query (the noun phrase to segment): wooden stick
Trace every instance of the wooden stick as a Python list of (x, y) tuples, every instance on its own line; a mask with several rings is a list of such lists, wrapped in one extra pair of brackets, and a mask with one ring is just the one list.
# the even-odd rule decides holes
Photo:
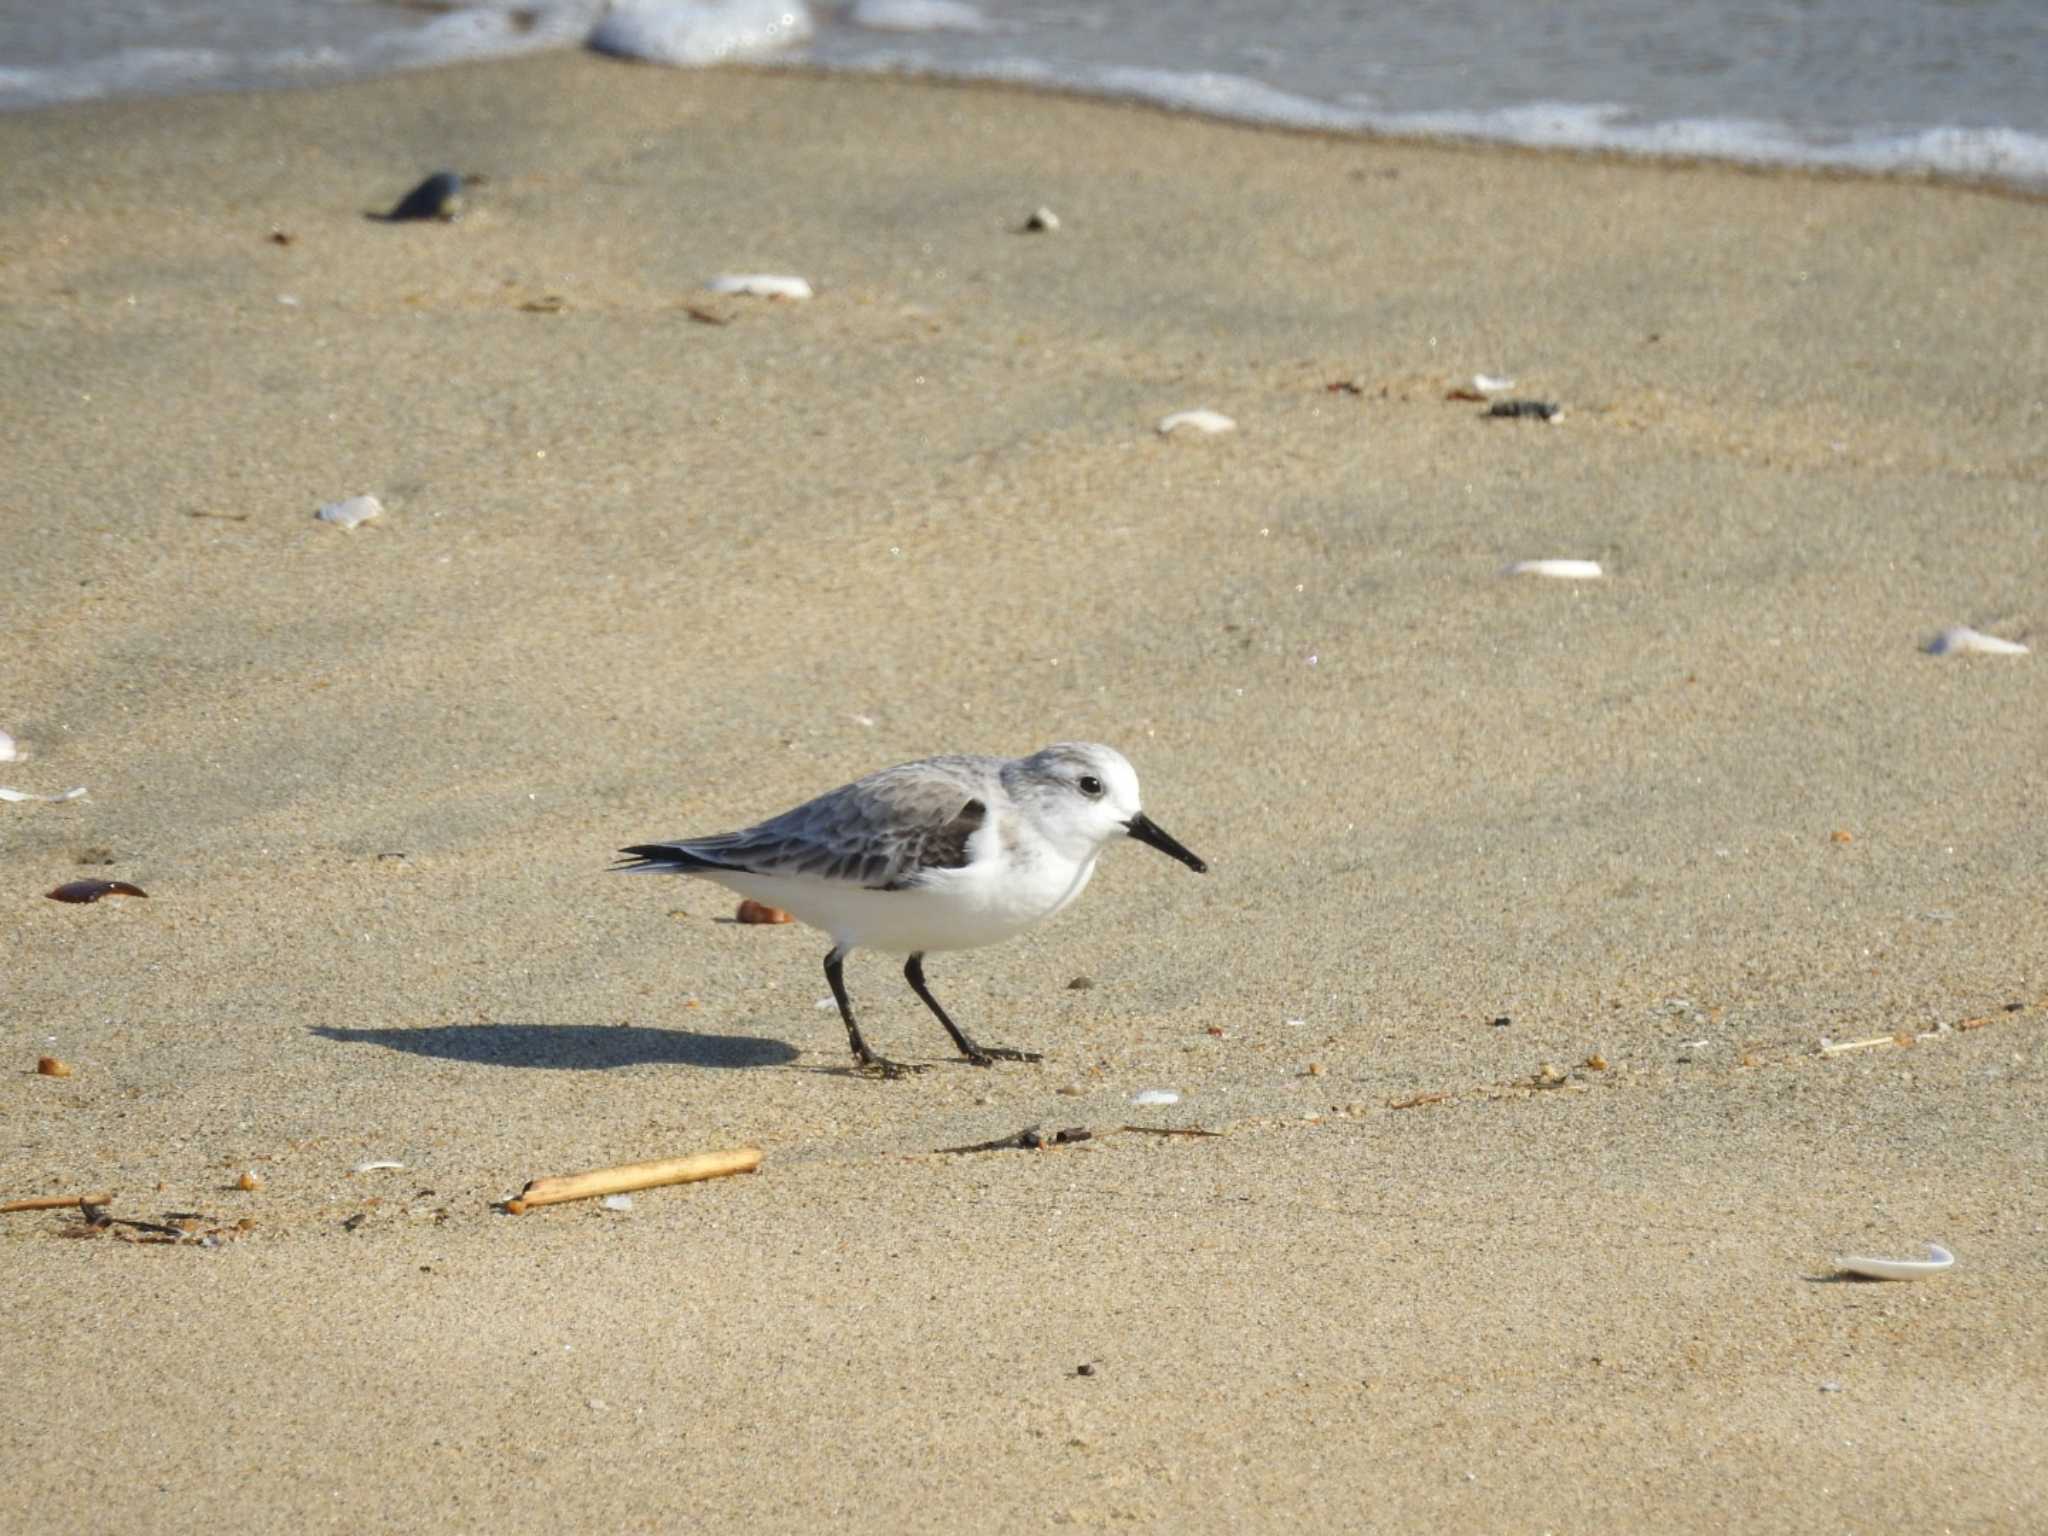
[(680, 1183), (710, 1179), (755, 1170), (763, 1157), (756, 1147), (730, 1150), (601, 1169), (573, 1175), (549, 1177), (530, 1181), (518, 1197), (505, 1203), (507, 1212), (517, 1215), (532, 1207)]
[(105, 1205), (111, 1203), (115, 1197), (111, 1192), (89, 1194), (37, 1197), (0, 1204), (0, 1213), (9, 1213)]

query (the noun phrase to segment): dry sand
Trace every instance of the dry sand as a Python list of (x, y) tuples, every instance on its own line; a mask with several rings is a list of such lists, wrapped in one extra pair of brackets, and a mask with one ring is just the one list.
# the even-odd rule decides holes
[[(2043, 657), (1933, 659), (1919, 647), (1950, 622), (2048, 640), (2048, 361), (2041, 203), (1950, 188), (1318, 139), (995, 90), (647, 69), (567, 55), (305, 93), (143, 102), (0, 117), (1, 722), (30, 753), (0, 783), (89, 800), (0, 806), (0, 1198), (115, 1188), (114, 1215), (255, 1223), (215, 1248), (64, 1239), (67, 1214), (0, 1216), (0, 1525), (12, 1531), (842, 1529), (2040, 1530), (2048, 1520)], [(933, 985), (972, 1032), (1047, 1052), (1043, 1067), (957, 1066), (885, 956), (848, 968), (878, 1047), (942, 1064), (908, 1084), (853, 1077), (807, 929), (738, 927), (715, 888), (604, 875), (613, 847), (745, 822), (875, 766), (936, 750), (1018, 751), (1072, 736), (1124, 746), (1159, 821), (1212, 862), (1205, 880), (1141, 848), (1114, 849), (1082, 904), (1037, 936), (930, 964)], [(744, 1144), (765, 1150), (759, 1174), (510, 1218), (492, 1207), (532, 1176)], [(933, 1150), (1021, 1129), (1133, 1123), (1225, 1131), (960, 1157)], [(1952, 1275), (1912, 1287), (1828, 1281), (1834, 1253), (1913, 1252), (1935, 1238), (1960, 1256)], [(452, 227), (365, 220), (441, 165), (488, 178)], [(1489, 421), (1444, 394), (1479, 370), (1567, 406), (1562, 425)], [(709, 297), (701, 284), (731, 270), (805, 275), (810, 304)], [(41, 892), (91, 873), (136, 882), (149, 898), (63, 906)], [(1600, 559), (1599, 584), (1502, 579), (1531, 555)], [(1164, 441), (1152, 423), (1190, 405), (1231, 413), (1233, 436)], [(316, 505), (367, 490), (389, 510), (353, 535), (313, 521)], [(1822, 1058), (1817, 1042), (1898, 1033), (1918, 1042)], [(1041, 202), (1064, 229), (1015, 232)]]

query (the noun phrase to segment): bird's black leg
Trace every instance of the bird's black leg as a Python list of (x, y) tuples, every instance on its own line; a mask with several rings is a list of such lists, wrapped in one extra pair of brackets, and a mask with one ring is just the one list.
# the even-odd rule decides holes
[(923, 1064), (907, 1064), (891, 1061), (878, 1055), (871, 1050), (861, 1035), (843, 982), (842, 969), (846, 951), (836, 945), (825, 958), (824, 969), (830, 987), (847, 1030), (852, 1051), (864, 1070), (873, 1072), (886, 1079), (900, 1078), (927, 1069)]
[(1043, 1060), (1040, 1053), (999, 1046), (979, 1046), (956, 1026), (925, 984), (922, 965), (923, 953), (911, 954), (906, 964), (904, 974), (910, 986), (942, 1024), (967, 1060), (976, 1066), (989, 1066), (997, 1059), (1031, 1062)]

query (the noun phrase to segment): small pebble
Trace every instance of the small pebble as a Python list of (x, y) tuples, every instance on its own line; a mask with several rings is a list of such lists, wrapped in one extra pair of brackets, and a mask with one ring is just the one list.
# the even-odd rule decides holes
[(94, 903), (108, 896), (123, 896), (146, 897), (147, 893), (129, 882), (100, 879), (83, 879), (62, 884), (46, 893), (48, 899), (75, 904)]
[(445, 171), (432, 174), (406, 194), (382, 219), (388, 222), (426, 220), (453, 221), (459, 217), (462, 210), (462, 179), (457, 173)]
[(791, 914), (781, 909), (746, 898), (738, 906), (735, 916), (738, 923), (753, 925), (787, 924), (794, 921)]
[(813, 298), (814, 291), (811, 284), (802, 277), (767, 274), (727, 274), (714, 277), (707, 285), (712, 292), (798, 301)]
[(1180, 1103), (1180, 1094), (1172, 1090), (1158, 1089), (1147, 1089), (1134, 1094), (1129, 1101), (1134, 1105), (1145, 1106), (1162, 1106)]
[(14, 761), (19, 759), (20, 755), (14, 738), (4, 730), (0, 730), (0, 762)]
[(73, 1072), (72, 1066), (60, 1059), (50, 1056), (43, 1056), (38, 1058), (36, 1069), (37, 1074), (50, 1077), (70, 1077)]
[(253, 1192), (260, 1191), (263, 1186), (263, 1180), (252, 1170), (244, 1170), (236, 1181), (237, 1188), (246, 1192)]
[(1060, 227), (1060, 221), (1057, 215), (1048, 207), (1041, 206), (1030, 215), (1021, 227), (1022, 232), (1057, 232)]
[(314, 515), (319, 520), (347, 529), (353, 529), (365, 522), (381, 515), (384, 509), (376, 497), (364, 494), (320, 506)]
[(599, 1202), (600, 1207), (606, 1210), (623, 1212), (633, 1210), (633, 1202), (631, 1196), (626, 1194), (613, 1194), (603, 1197)]
[(2029, 646), (1987, 634), (1966, 626), (1954, 626), (1940, 632), (1926, 647), (1927, 654), (1938, 656), (1970, 653), (2000, 655), (2020, 655), (2029, 653)]
[(1517, 398), (1492, 401), (1485, 415), (1490, 418), (1504, 419), (1525, 418), (1547, 421), (1561, 420), (1562, 408), (1554, 402)]
[(1067, 990), (1083, 991), (1092, 989), (1095, 984), (1090, 976), (1083, 975), (1074, 977), (1067, 984)]
[(1231, 432), (1236, 429), (1236, 422), (1231, 418), (1213, 410), (1199, 408), (1171, 413), (1158, 423), (1157, 430), (1161, 435), (1172, 435), (1183, 427), (1201, 435), (1214, 435)]
[(1504, 569), (1502, 574), (1512, 576), (1530, 576), (1570, 580), (1597, 579), (1603, 575), (1603, 570), (1598, 561), (1577, 559), (1543, 558), (1513, 562)]

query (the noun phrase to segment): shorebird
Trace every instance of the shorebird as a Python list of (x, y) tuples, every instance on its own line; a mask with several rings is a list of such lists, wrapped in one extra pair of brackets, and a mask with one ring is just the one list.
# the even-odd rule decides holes
[(879, 771), (741, 831), (626, 847), (621, 871), (693, 875), (780, 909), (832, 938), (823, 968), (860, 1068), (890, 1079), (924, 1069), (879, 1057), (863, 1038), (843, 981), (843, 961), (857, 947), (907, 956), (903, 975), (970, 1064), (1040, 1060), (1038, 1052), (978, 1044), (963, 1032), (931, 993), (922, 970), (926, 953), (976, 947), (1014, 937), (1061, 911), (1086, 888), (1103, 848), (1127, 836), (1161, 851), (1203, 874), (1207, 865), (1143, 813), (1136, 774), (1121, 752), (1095, 743), (1059, 743), (1018, 759), (965, 755), (932, 757)]

